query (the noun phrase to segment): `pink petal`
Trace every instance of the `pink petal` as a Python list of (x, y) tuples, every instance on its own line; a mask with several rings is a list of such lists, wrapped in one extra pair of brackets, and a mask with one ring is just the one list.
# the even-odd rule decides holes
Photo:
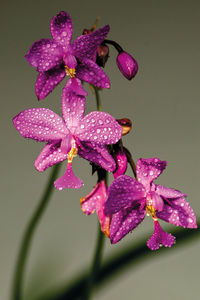
[(76, 67), (76, 77), (93, 85), (102, 88), (110, 88), (110, 81), (106, 74), (104, 72), (96, 63), (89, 59), (83, 59), (80, 64)]
[(60, 117), (52, 111), (48, 109), (44, 108), (34, 108), (32, 109), (24, 110), (13, 119), (14, 126), (20, 133), (23, 137), (33, 139), (42, 142), (50, 142), (61, 139), (67, 135), (68, 131), (61, 117)]
[(62, 108), (63, 118), (68, 128), (71, 129), (72, 133), (74, 132), (77, 126), (78, 126), (84, 115), (85, 107), (85, 97), (87, 93), (82, 87), (81, 82), (79, 79), (75, 78), (70, 78), (72, 79), (69, 79), (66, 85), (63, 90), (62, 97)]
[(162, 211), (162, 210), (164, 206), (164, 202), (162, 198), (155, 192), (151, 192), (152, 205), (151, 203), (151, 205), (158, 211)]
[(50, 92), (52, 92), (55, 87), (63, 80), (66, 75), (64, 68), (63, 70), (59, 65), (59, 67), (52, 69), (48, 71), (39, 73), (36, 83), (35, 87), (35, 91), (38, 98), (38, 100), (44, 99)]
[(109, 236), (110, 218), (111, 217), (106, 216), (105, 213), (104, 206), (107, 199), (107, 188), (104, 180), (102, 180), (99, 184), (98, 194), (97, 197), (96, 206), (96, 210), (101, 226), (102, 233), (103, 231), (108, 238)]
[(82, 180), (75, 176), (73, 172), (71, 163), (68, 163), (67, 168), (63, 176), (56, 180), (54, 183), (55, 188), (59, 190), (62, 190), (66, 188), (70, 188), (77, 189), (81, 188), (83, 184)]
[(40, 172), (44, 171), (45, 170), (49, 167), (53, 166), (53, 165), (61, 162), (67, 159), (67, 153), (63, 153), (61, 150), (60, 145), (61, 144), (56, 142), (54, 143), (53, 143), (45, 145), (35, 162), (35, 168)]
[(184, 194), (178, 190), (177, 190), (160, 185), (154, 184), (151, 186), (153, 186), (157, 194), (158, 194), (166, 198), (176, 198), (185, 197), (188, 195)]
[(189, 228), (197, 228), (196, 218), (193, 210), (187, 201), (182, 197), (181, 198), (175, 199), (174, 200), (170, 199), (170, 204), (166, 203), (162, 211), (157, 213), (157, 217), (165, 221), (175, 225), (178, 226)]
[(155, 158), (143, 159), (139, 159), (137, 162), (136, 170), (138, 181), (140, 182), (146, 187), (147, 191), (147, 193), (150, 189), (150, 185), (152, 182), (154, 180), (161, 174), (166, 167), (167, 163), (166, 161), (162, 161), (156, 157)]
[(155, 227), (153, 235), (151, 236), (147, 242), (147, 246), (152, 250), (156, 250), (160, 248), (161, 244), (162, 245), (165, 247), (171, 247), (175, 242), (175, 237), (172, 235), (164, 231), (163, 230), (160, 225), (158, 221), (154, 221)]
[(52, 36), (55, 41), (63, 47), (63, 49), (67, 49), (69, 44), (70, 44), (73, 32), (72, 20), (71, 19), (70, 15), (63, 11), (62, 11), (54, 17), (51, 21), (50, 27)]
[(85, 58), (93, 59), (94, 56), (97, 50), (97, 48), (105, 39), (110, 29), (109, 25), (105, 25), (107, 26), (102, 27), (95, 31), (89, 34), (83, 35), (79, 37), (73, 42), (72, 47), (73, 50), (76, 57), (77, 57), (81, 60)]
[(25, 57), (30, 64), (31, 66), (36, 67), (39, 72), (46, 71), (60, 65), (62, 62), (63, 51), (61, 47), (53, 41), (49, 39), (42, 39), (38, 41), (37, 41), (33, 44)]
[(113, 117), (107, 113), (104, 112), (94, 111), (84, 117), (84, 119), (80, 122), (80, 126), (81, 127), (77, 128), (76, 134), (78, 138), (82, 141), (84, 141), (95, 142), (104, 145), (110, 144), (114, 144), (121, 138), (123, 129)]
[(108, 197), (107, 201), (105, 205), (105, 209), (106, 215), (110, 215), (114, 214), (122, 209), (122, 208), (130, 206), (134, 201), (138, 201), (142, 200), (145, 196), (145, 190), (142, 184), (141, 184), (131, 177), (126, 175), (122, 175), (113, 181), (108, 190)]
[(116, 155), (117, 165), (117, 169), (113, 174), (114, 178), (116, 178), (120, 176), (120, 175), (124, 175), (126, 171), (127, 167), (127, 158), (123, 150), (120, 150)]

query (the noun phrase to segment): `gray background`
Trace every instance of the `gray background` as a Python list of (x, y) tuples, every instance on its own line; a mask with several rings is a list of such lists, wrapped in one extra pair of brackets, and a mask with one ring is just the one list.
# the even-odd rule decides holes
[[(33, 107), (47, 107), (61, 114), (60, 104), (61, 92), (64, 82), (46, 99), (38, 103), (34, 91), (36, 72), (23, 57), (33, 42), (44, 37), (50, 37), (49, 25), (51, 18), (61, 10), (66, 10), (72, 17), (74, 28), (74, 38), (81, 34), (83, 28), (89, 28), (97, 16), (101, 17), (99, 25), (111, 24), (109, 38), (117, 41), (136, 58), (139, 64), (139, 72), (135, 79), (130, 82), (121, 75), (115, 64), (116, 52), (111, 48), (110, 59), (105, 69), (111, 80), (111, 89), (101, 92), (103, 108), (117, 118), (126, 117), (133, 119), (133, 130), (124, 140), (124, 144), (132, 151), (135, 159), (155, 156), (168, 161), (168, 168), (159, 179), (161, 184), (179, 189), (188, 194), (188, 199), (194, 210), (199, 216), (199, 107), (199, 88), (200, 48), (199, 30), (200, 20), (200, 1), (164, 1), (160, 0), (120, 1), (66, 1), (10, 1), (1, 5), (0, 29), (1, 33), (1, 127), (1, 182), (0, 237), (1, 245), (0, 268), (0, 299), (8, 299), (13, 271), (20, 240), (26, 224), (38, 202), (47, 180), (49, 170), (41, 174), (34, 169), (34, 160), (44, 145), (23, 139), (17, 132), (12, 124), (12, 117), (22, 110)], [(95, 243), (96, 227), (96, 215), (86, 217), (80, 209), (79, 198), (87, 194), (95, 183), (95, 176), (89, 180), (90, 168), (85, 160), (78, 158), (73, 163), (75, 173), (86, 182), (81, 190), (65, 190), (61, 192), (55, 190), (52, 199), (35, 235), (28, 263), (25, 285), (25, 292), (29, 300), (38, 295), (69, 280), (83, 267), (89, 264)], [(165, 255), (158, 255), (144, 263), (131, 268), (95, 294), (94, 300), (121, 299), (146, 299), (163, 300), (174, 299), (178, 300), (195, 299), (199, 298), (199, 261), (200, 241), (194, 241), (176, 249), (169, 249)], [(107, 239), (105, 253), (110, 253), (126, 245), (130, 241), (152, 233), (153, 225), (151, 219), (147, 217), (141, 226), (115, 246), (111, 246)], [(87, 87), (89, 94), (87, 101), (87, 112), (95, 109), (95, 99)], [(169, 228), (167, 224), (163, 224), (165, 229)], [(67, 166), (64, 162), (62, 171)]]

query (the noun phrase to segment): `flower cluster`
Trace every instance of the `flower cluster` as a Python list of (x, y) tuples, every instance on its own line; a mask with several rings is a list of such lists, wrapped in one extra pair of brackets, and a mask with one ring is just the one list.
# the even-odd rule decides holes
[[(138, 71), (137, 61), (117, 43), (106, 38), (109, 32), (109, 24), (96, 30), (96, 24), (90, 29), (84, 29), (83, 34), (72, 42), (73, 27), (71, 17), (66, 12), (62, 11), (53, 18), (50, 25), (52, 39), (41, 39), (32, 45), (25, 57), (31, 66), (36, 68), (39, 73), (35, 86), (35, 90), (38, 100), (44, 99), (66, 76), (70, 77), (62, 91), (62, 118), (52, 111), (46, 108), (35, 108), (24, 110), (13, 118), (14, 126), (23, 137), (46, 143), (35, 162), (35, 168), (40, 172), (67, 159), (67, 165), (65, 173), (58, 179), (54, 183), (56, 189), (61, 190), (67, 188), (81, 188), (83, 181), (74, 174), (72, 168), (73, 158), (77, 155), (87, 160), (92, 164), (93, 172), (97, 172), (98, 177), (97, 184), (88, 196), (81, 198), (81, 206), (84, 213), (89, 215), (96, 210), (102, 230), (112, 243), (116, 243), (142, 222), (146, 214), (152, 216), (155, 226), (155, 231), (146, 244), (150, 249), (157, 250), (161, 244), (170, 248), (176, 240), (173, 236), (163, 231), (158, 222), (158, 218), (175, 225), (190, 228), (197, 228), (195, 216), (192, 209), (185, 199), (186, 195), (179, 191), (158, 185), (153, 182), (162, 172), (166, 166), (166, 162), (157, 158), (139, 159), (136, 168), (129, 150), (124, 147), (122, 141), (122, 136), (130, 132), (132, 125), (131, 121), (126, 118), (117, 120), (106, 112), (94, 111), (84, 117), (87, 93), (83, 87), (81, 81), (86, 82), (93, 86), (96, 90), (110, 87), (110, 80), (101, 67), (105, 66), (109, 57), (109, 45), (113, 45), (118, 52), (116, 63), (121, 73), (130, 81)], [(115, 180), (107, 188), (106, 176), (108, 172), (112, 172)], [(125, 175), (128, 163), (130, 163), (136, 179)]]

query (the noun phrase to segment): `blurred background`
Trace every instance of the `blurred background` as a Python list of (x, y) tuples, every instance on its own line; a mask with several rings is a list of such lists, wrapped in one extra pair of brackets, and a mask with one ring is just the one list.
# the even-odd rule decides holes
[[(103, 109), (117, 118), (127, 117), (133, 120), (133, 131), (124, 138), (124, 144), (133, 153), (134, 159), (158, 156), (161, 160), (168, 160), (168, 167), (159, 179), (160, 184), (178, 189), (188, 194), (188, 200), (198, 216), (200, 204), (199, 197), (199, 159), (200, 141), (199, 136), (200, 122), (199, 115), (200, 111), (199, 96), (200, 44), (199, 34), (200, 18), (200, 2), (195, 0), (188, 1), (180, 0), (137, 0), (109, 1), (83, 0), (69, 1), (65, 0), (47, 1), (14, 0), (1, 3), (0, 29), (1, 33), (1, 119), (1, 171), (0, 232), (1, 249), (0, 253), (0, 299), (5, 300), (9, 299), (13, 273), (21, 239), (26, 225), (43, 192), (50, 170), (40, 174), (34, 168), (34, 161), (42, 148), (42, 144), (22, 138), (12, 125), (12, 118), (22, 110), (34, 107), (48, 107), (61, 115), (61, 92), (65, 82), (61, 83), (48, 97), (39, 103), (34, 92), (34, 88), (37, 72), (27, 63), (24, 56), (34, 41), (50, 37), (50, 19), (61, 10), (67, 11), (72, 17), (74, 29), (73, 39), (81, 34), (83, 29), (91, 27), (97, 16), (100, 16), (99, 27), (109, 23), (111, 28), (109, 38), (118, 42), (124, 49), (135, 57), (139, 65), (139, 71), (136, 77), (130, 82), (124, 78), (116, 67), (116, 51), (110, 47), (110, 58), (104, 70), (111, 79), (111, 89), (101, 92)], [(34, 237), (26, 271), (25, 288), (25, 299), (31, 300), (51, 289), (64, 285), (85, 267), (89, 266), (95, 245), (97, 226), (96, 214), (88, 217), (81, 212), (79, 199), (90, 192), (96, 181), (96, 175), (90, 177), (91, 169), (87, 161), (77, 157), (73, 162), (75, 174), (84, 180), (84, 187), (80, 190), (54, 191), (49, 205)], [(163, 300), (174, 299), (178, 300), (197, 299), (199, 295), (200, 240), (194, 240), (180, 247), (174, 246), (162, 255), (158, 253), (143, 263), (132, 266), (97, 292), (93, 299), (97, 300), (118, 299), (146, 299)], [(149, 237), (153, 231), (153, 222), (147, 217), (142, 225), (113, 247), (107, 239), (104, 256), (118, 250), (141, 237)], [(94, 96), (86, 84), (88, 95), (86, 113), (96, 109)], [(164, 229), (173, 229), (162, 222)], [(63, 163), (61, 174), (67, 166)], [(132, 175), (129, 169), (127, 174)]]

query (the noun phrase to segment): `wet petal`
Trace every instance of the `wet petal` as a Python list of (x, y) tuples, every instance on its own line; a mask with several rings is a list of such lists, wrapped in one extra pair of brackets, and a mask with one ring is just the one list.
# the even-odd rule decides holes
[(44, 99), (50, 92), (52, 92), (55, 87), (63, 80), (66, 75), (64, 68), (61, 68), (61, 66), (59, 66), (55, 68), (48, 71), (39, 73), (36, 83), (35, 88), (36, 94), (38, 98), (38, 100)]
[(96, 206), (97, 200), (100, 196), (99, 191), (100, 183), (98, 182), (97, 184), (87, 196), (80, 199), (81, 204), (81, 208), (86, 215), (88, 215), (92, 214), (96, 210)]
[(124, 175), (126, 171), (127, 167), (127, 158), (123, 150), (120, 150), (116, 155), (117, 165), (117, 169), (113, 174), (114, 178), (116, 178), (120, 176), (120, 175)]
[(23, 137), (33, 139), (42, 142), (49, 142), (61, 139), (67, 135), (68, 131), (61, 117), (56, 114), (52, 111), (48, 109), (44, 108), (34, 108), (32, 109), (24, 110), (13, 119), (14, 126), (20, 133)]
[(157, 213), (157, 217), (165, 221), (175, 225), (178, 226), (189, 228), (197, 228), (196, 218), (193, 210), (187, 201), (182, 197), (177, 199), (172, 200), (171, 198), (169, 201), (170, 205), (166, 201), (162, 211)]
[(97, 48), (105, 39), (110, 29), (109, 25), (105, 25), (107, 26), (102, 27), (95, 31), (89, 34), (83, 35), (79, 37), (73, 42), (72, 47), (73, 50), (76, 57), (77, 57), (81, 60), (85, 58), (93, 59), (96, 53), (97, 49)]
[(62, 189), (69, 188), (78, 189), (82, 187), (83, 183), (83, 181), (79, 178), (75, 176), (73, 172), (71, 163), (68, 163), (67, 168), (63, 176), (56, 180), (54, 183), (55, 188), (59, 190), (64, 190)]
[(36, 67), (39, 72), (46, 71), (51, 69), (61, 64), (62, 63), (62, 59), (63, 51), (61, 47), (53, 41), (49, 39), (42, 39), (38, 41), (37, 41), (33, 44), (25, 57), (30, 64), (31, 66)]
[(165, 247), (171, 247), (175, 242), (175, 237), (172, 235), (164, 231), (163, 230), (160, 225), (158, 221), (154, 221), (155, 227), (153, 235), (151, 236), (147, 242), (147, 246), (152, 250), (156, 250), (160, 248), (161, 244), (162, 245)]
[(155, 192), (151, 192), (152, 206), (158, 211), (162, 211), (162, 210), (164, 206), (164, 202), (162, 198)]
[(113, 181), (111, 185), (109, 186), (108, 191), (108, 197), (107, 201), (105, 205), (105, 209), (106, 215), (110, 215), (114, 214), (119, 211), (123, 208), (129, 206), (135, 201), (139, 201), (143, 199), (145, 195), (145, 190), (142, 184), (141, 184), (131, 177), (126, 175), (122, 175)]
[(154, 184), (153, 183), (154, 190), (155, 188), (156, 193), (166, 198), (176, 198), (185, 197), (188, 195), (184, 194), (178, 190), (177, 190), (160, 185)]
[(87, 93), (82, 87), (81, 81), (79, 79), (75, 78), (70, 78), (72, 79), (69, 79), (66, 85), (63, 90), (62, 97), (62, 109), (63, 117), (68, 128), (74, 131), (79, 124), (82, 119), (84, 115), (85, 107), (85, 97)]
[(96, 164), (100, 166), (104, 169), (110, 172), (112, 172), (115, 170), (116, 166), (115, 162), (111, 155), (109, 153), (105, 146), (94, 144), (96, 143), (79, 142), (78, 146), (78, 154), (85, 159)]
[(145, 216), (145, 210), (143, 210), (135, 209), (131, 207), (128, 209), (123, 209), (112, 216), (110, 227), (110, 239), (112, 244), (116, 243), (119, 241), (127, 234), (132, 230), (138, 226), (143, 220)]
[(72, 21), (70, 15), (63, 11), (62, 11), (54, 17), (51, 21), (50, 27), (52, 36), (55, 41), (63, 47), (63, 49), (66, 49), (69, 44), (70, 44), (73, 32), (73, 30)]
[(107, 188), (104, 180), (102, 180), (99, 184), (98, 194), (97, 197), (96, 208), (96, 212), (98, 216), (101, 225), (101, 229), (108, 238), (109, 236), (110, 219), (111, 218), (105, 215), (105, 211), (104, 207), (107, 197)]
[(94, 111), (85, 116), (83, 120), (80, 122), (80, 126), (81, 127), (77, 128), (76, 134), (78, 138), (82, 141), (96, 142), (97, 143), (104, 145), (110, 144), (114, 144), (121, 138), (122, 134), (122, 128), (118, 123), (112, 116), (105, 112)]
[(89, 59), (83, 59), (80, 64), (76, 67), (76, 77), (77, 77), (81, 80), (85, 81), (95, 86), (102, 88), (110, 88), (110, 81), (106, 74), (104, 72), (96, 63)]
[(155, 158), (143, 159), (139, 159), (137, 162), (136, 170), (138, 181), (141, 182), (146, 188), (148, 192), (150, 189), (150, 183), (158, 177), (163, 171), (166, 167), (167, 163), (166, 161), (162, 161), (156, 157)]
[(45, 170), (49, 167), (53, 166), (53, 165), (61, 162), (67, 159), (67, 153), (63, 153), (60, 148), (60, 142), (54, 142), (56, 143), (47, 144), (42, 150), (35, 162), (35, 168), (40, 172), (44, 171)]

